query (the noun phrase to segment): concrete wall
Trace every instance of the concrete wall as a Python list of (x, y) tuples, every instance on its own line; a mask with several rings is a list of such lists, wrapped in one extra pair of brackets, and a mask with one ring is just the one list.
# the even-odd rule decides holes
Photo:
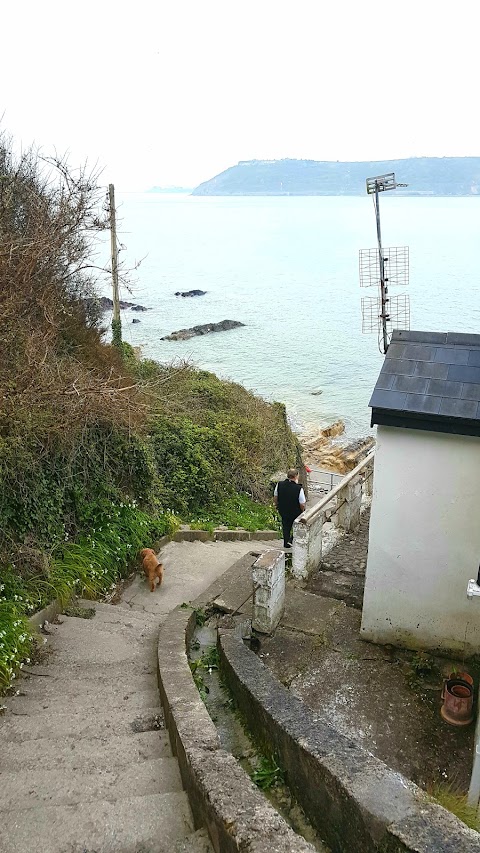
[(466, 589), (469, 578), (476, 577), (480, 558), (480, 439), (474, 437), (447, 435), (425, 431), (378, 426), (374, 486), (369, 535), (369, 548), (361, 632), (363, 637), (375, 642), (399, 644), (408, 647), (465, 651), (469, 654), (480, 652), (480, 600), (467, 601)]
[[(219, 630), (221, 673), (251, 731), (266, 753), (273, 752), (286, 774), (287, 784), (311, 822), (334, 853), (480, 853), (480, 836), (438, 805), (430, 801), (424, 792), (353, 741), (339, 733), (321, 715), (312, 711), (286, 689), (232, 631)], [(243, 849), (254, 852), (250, 846)]]

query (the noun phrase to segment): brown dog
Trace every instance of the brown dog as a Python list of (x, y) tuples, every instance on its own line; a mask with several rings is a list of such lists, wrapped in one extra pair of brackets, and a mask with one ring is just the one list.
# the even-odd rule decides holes
[(150, 591), (154, 593), (155, 587), (155, 579), (158, 578), (158, 586), (160, 586), (162, 582), (164, 569), (163, 564), (159, 562), (155, 553), (152, 549), (147, 548), (140, 551), (140, 556), (142, 559), (142, 563), (144, 571), (150, 583)]

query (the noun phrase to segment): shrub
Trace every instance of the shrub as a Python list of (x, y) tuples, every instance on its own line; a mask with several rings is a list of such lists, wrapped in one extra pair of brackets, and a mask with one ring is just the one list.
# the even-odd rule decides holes
[(212, 531), (215, 527), (225, 526), (230, 529), (243, 528), (250, 531), (263, 530), (280, 530), (279, 517), (273, 506), (259, 503), (247, 495), (236, 494), (210, 509), (210, 511), (201, 513), (197, 516), (192, 516), (189, 520), (192, 529), (202, 529)]

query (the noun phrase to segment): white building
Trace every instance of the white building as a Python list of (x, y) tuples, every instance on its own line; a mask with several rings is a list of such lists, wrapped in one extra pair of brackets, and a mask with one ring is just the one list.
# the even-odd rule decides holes
[(480, 560), (480, 335), (395, 331), (371, 399), (372, 425), (378, 424), (367, 569), (361, 633), (368, 640), (414, 648), (454, 650), (467, 655), (480, 652), (480, 599), (467, 600), (467, 580), (477, 577)]

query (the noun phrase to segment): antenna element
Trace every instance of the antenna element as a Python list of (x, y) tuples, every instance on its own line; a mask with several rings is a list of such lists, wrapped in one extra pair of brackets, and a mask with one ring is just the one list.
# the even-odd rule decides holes
[(393, 247), (385, 250), (382, 245), (379, 200), (379, 193), (408, 185), (397, 183), (393, 172), (366, 179), (367, 194), (373, 195), (376, 222), (377, 242), (377, 249), (360, 250), (359, 257), (360, 286), (365, 287), (375, 285), (379, 286), (379, 297), (363, 297), (362, 302), (362, 332), (379, 330), (379, 346), (382, 353), (386, 353), (393, 328), (410, 328), (410, 315), (409, 296), (399, 295), (392, 299), (389, 295), (389, 284), (407, 285), (409, 277), (409, 247)]

